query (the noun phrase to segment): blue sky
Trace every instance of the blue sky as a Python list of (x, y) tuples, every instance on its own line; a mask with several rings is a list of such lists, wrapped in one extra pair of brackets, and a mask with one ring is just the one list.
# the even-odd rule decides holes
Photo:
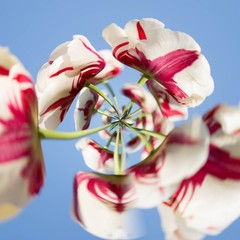
[[(199, 107), (191, 110), (191, 114), (202, 114), (217, 103), (224, 102), (233, 105), (239, 104), (239, 96), (240, 82), (238, 70), (240, 69), (240, 38), (239, 15), (240, 3), (236, 0), (194, 0), (149, 0), (145, 1), (137, 0), (123, 0), (119, 1), (113, 0), (90, 1), (70, 0), (66, 1), (48, 0), (35, 1), (25, 0), (17, 1), (10, 0), (6, 1), (0, 0), (0, 20), (1, 24), (0, 35), (0, 45), (9, 47), (14, 54), (19, 57), (35, 80), (38, 71), (42, 64), (47, 61), (50, 53), (56, 46), (63, 42), (71, 39), (73, 34), (81, 34), (86, 36), (97, 50), (109, 48), (101, 35), (103, 29), (109, 24), (114, 22), (123, 27), (130, 19), (149, 17), (156, 18), (165, 23), (166, 27), (188, 33), (200, 44), (203, 53), (209, 61), (215, 83), (215, 92)], [(72, 178), (77, 171), (88, 169), (83, 165), (80, 153), (75, 150), (74, 145), (75, 141), (43, 141), (43, 147), (46, 164), (47, 177), (45, 185), (40, 194), (18, 217), (13, 220), (0, 225), (0, 240), (14, 240), (18, 239), (27, 240), (43, 240), (87, 239), (91, 240), (98, 239), (89, 234), (72, 221), (69, 212), (72, 195)], [(141, 239), (146, 240), (164, 239), (160, 227), (160, 223), (157, 212), (153, 210), (143, 212), (146, 221), (147, 235)], [(222, 240), (239, 239), (240, 219), (219, 236), (205, 238)], [(131, 78), (136, 77), (127, 67), (122, 77), (117, 77), (112, 84), (115, 89), (119, 89), (125, 79), (138, 80)], [(71, 109), (60, 129), (72, 131), (74, 127), (73, 118)]]

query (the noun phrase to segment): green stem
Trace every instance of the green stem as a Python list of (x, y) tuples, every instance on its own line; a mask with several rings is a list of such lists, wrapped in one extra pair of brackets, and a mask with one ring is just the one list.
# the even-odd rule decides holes
[(118, 111), (118, 108), (119, 110), (117, 99), (115, 94), (112, 88), (108, 82), (106, 80), (104, 83), (107, 88), (112, 96), (116, 107)]
[(162, 139), (166, 138), (166, 135), (159, 133), (155, 133), (157, 132), (147, 130), (134, 127), (131, 127), (131, 128), (136, 130), (137, 131), (141, 132), (143, 134), (157, 138)]
[(141, 75), (143, 76), (139, 79), (138, 84), (139, 85), (141, 86), (148, 81), (148, 77), (144, 75)]
[(93, 84), (87, 83), (86, 86), (87, 87), (92, 90), (94, 91), (104, 98), (110, 105), (115, 111), (118, 116), (119, 114), (117, 109), (111, 101), (104, 93), (105, 92), (103, 92), (95, 86)]
[(140, 129), (133, 127), (128, 124), (126, 124), (127, 127), (131, 129), (134, 133), (136, 133), (139, 138), (143, 141), (148, 151), (151, 152), (153, 149), (151, 145), (144, 135), (140, 133), (142, 132), (138, 131), (143, 129)]
[(120, 135), (120, 126), (117, 131), (116, 139), (116, 143), (114, 151), (114, 174), (119, 175), (123, 174), (121, 172), (120, 166), (119, 151)]
[[(148, 80), (147, 76), (143, 75), (142, 75), (138, 82), (138, 85), (141, 86), (147, 81), (148, 81)], [(125, 109), (128, 109), (128, 113), (129, 111), (130, 113), (133, 106), (134, 102), (132, 99), (127, 106), (126, 105)]]
[(114, 117), (110, 115), (105, 112), (102, 111), (98, 109), (95, 111), (98, 112), (100, 114), (110, 118), (112, 118)]
[(108, 124), (97, 128), (90, 129), (74, 132), (60, 132), (52, 130), (47, 130), (39, 128), (38, 132), (41, 139), (51, 139), (68, 140), (75, 139), (83, 137), (96, 133), (109, 127), (112, 124)]
[(124, 141), (123, 132), (122, 127), (121, 130), (121, 143), (122, 149), (121, 156), (121, 160), (119, 165), (121, 166), (119, 167), (120, 169), (121, 174), (124, 174), (125, 170), (126, 156)]

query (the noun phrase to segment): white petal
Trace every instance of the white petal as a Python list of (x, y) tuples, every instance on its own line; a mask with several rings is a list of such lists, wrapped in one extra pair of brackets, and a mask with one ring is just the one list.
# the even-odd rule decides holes
[(76, 146), (77, 150), (81, 151), (83, 156), (84, 162), (85, 160), (86, 165), (95, 171), (105, 173), (109, 172), (113, 172), (114, 169), (113, 152), (109, 150), (104, 148), (93, 140), (89, 138), (83, 138), (77, 142), (75, 146)]
[(172, 208), (164, 204), (160, 204), (158, 208), (159, 213), (161, 217), (161, 221), (163, 230), (165, 233), (165, 239), (168, 240), (198, 240), (203, 239), (204, 235), (202, 234), (196, 230), (189, 227), (187, 225), (184, 218), (182, 218), (180, 214), (175, 212)]
[(129, 209), (135, 199), (134, 190), (131, 188), (129, 180), (126, 176), (113, 176), (79, 172), (76, 176), (74, 182), (73, 212), (75, 220), (85, 229), (96, 236), (107, 239), (129, 239), (139, 237), (141, 234), (141, 229), (137, 229), (138, 220), (131, 210)]
[(85, 87), (80, 91), (78, 102), (77, 100), (77, 102), (74, 113), (75, 127), (76, 130), (78, 131), (82, 130), (87, 129), (90, 123), (91, 119), (92, 116), (95, 111), (95, 106), (97, 102), (98, 98), (98, 94), (91, 90)]

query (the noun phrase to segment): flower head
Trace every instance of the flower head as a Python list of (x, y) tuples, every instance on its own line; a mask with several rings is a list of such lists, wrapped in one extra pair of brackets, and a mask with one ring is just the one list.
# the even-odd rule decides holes
[(41, 128), (54, 129), (63, 121), (65, 115), (76, 96), (89, 80), (96, 76), (105, 66), (105, 61), (97, 52), (86, 38), (81, 35), (74, 36), (72, 41), (65, 42), (56, 48), (51, 54), (48, 62), (43, 65), (38, 74), (37, 78), (36, 89), (38, 98), (39, 114), (39, 124)]
[(5, 48), (0, 48), (0, 79), (1, 83), (0, 94), (0, 175), (1, 182), (0, 191), (0, 220), (8, 219), (18, 213), (35, 195), (39, 193), (44, 181), (44, 167), (43, 156), (41, 148), (40, 141), (38, 134), (37, 117), (37, 100), (33, 83), (29, 74), (15, 57)]
[(155, 19), (148, 18), (140, 20), (133, 20), (127, 23), (124, 29), (113, 23), (103, 30), (103, 36), (112, 47), (113, 55), (121, 62), (140, 71), (150, 79), (157, 81), (162, 87), (169, 94), (178, 102), (187, 106), (198, 106), (206, 97), (212, 93), (214, 86), (212, 78), (210, 74), (210, 67), (205, 57), (201, 54), (199, 45), (187, 34), (180, 32), (175, 32), (169, 29), (165, 29), (163, 23)]

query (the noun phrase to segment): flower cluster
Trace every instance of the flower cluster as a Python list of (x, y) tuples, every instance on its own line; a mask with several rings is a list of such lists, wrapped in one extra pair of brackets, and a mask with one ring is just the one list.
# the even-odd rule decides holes
[[(186, 122), (189, 108), (198, 106), (213, 92), (214, 84), (207, 59), (202, 54), (199, 46), (191, 36), (164, 28), (164, 24), (157, 20), (148, 18), (128, 22), (124, 29), (113, 23), (104, 29), (103, 37), (113, 49), (97, 51), (85, 36), (79, 35), (57, 47), (50, 55), (49, 59), (40, 69), (35, 84), (18, 59), (5, 48), (0, 48), (0, 109), (0, 220), (5, 220), (15, 216), (42, 188), (45, 174), (43, 156), (40, 142), (41, 138), (79, 139), (76, 143), (76, 149), (80, 151), (85, 164), (90, 168), (89, 172), (78, 171), (73, 180), (73, 191), (72, 214), (75, 221), (92, 234), (105, 239), (133, 239), (141, 236), (136, 209), (158, 208), (166, 240), (200, 240), (207, 234), (218, 234), (240, 216), (240, 198), (240, 173), (240, 107), (232, 107), (222, 103), (216, 106), (201, 117), (196, 117)], [(141, 73), (138, 81), (123, 84), (121, 92), (126, 100), (121, 107), (109, 81), (121, 73), (125, 65)], [(76, 132), (69, 133), (56, 131), (75, 100), (74, 118)], [(91, 119), (96, 117), (101, 120), (99, 128), (91, 128)], [(87, 136), (98, 132), (101, 140)], [(103, 86), (106, 90), (100, 90), (97, 86)]]

